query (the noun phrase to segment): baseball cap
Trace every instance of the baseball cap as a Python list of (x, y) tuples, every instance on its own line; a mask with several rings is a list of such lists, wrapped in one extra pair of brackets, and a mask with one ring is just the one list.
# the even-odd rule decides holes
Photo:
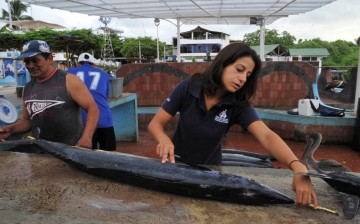
[(97, 64), (97, 60), (90, 54), (86, 52), (81, 54), (80, 54), (78, 58), (78, 62), (88, 62), (93, 64)]
[(32, 57), (42, 53), (51, 53), (50, 47), (48, 45), (45, 41), (39, 40), (32, 40), (23, 45), (22, 53), (14, 59), (22, 59)]

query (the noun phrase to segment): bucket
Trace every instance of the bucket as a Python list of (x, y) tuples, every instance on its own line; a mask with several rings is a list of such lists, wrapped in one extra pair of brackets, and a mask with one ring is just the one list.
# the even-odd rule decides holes
[(112, 98), (117, 98), (121, 96), (123, 92), (123, 82), (124, 78), (122, 77), (118, 78), (114, 78), (110, 79), (110, 90), (109, 97)]

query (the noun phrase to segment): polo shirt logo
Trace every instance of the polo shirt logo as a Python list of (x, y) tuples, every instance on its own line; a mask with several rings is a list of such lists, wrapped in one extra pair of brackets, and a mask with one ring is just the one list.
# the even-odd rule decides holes
[(215, 116), (215, 121), (222, 123), (227, 123), (225, 124), (229, 123), (229, 120), (228, 120), (226, 112), (228, 110), (223, 110), (225, 111), (222, 111), (219, 115)]

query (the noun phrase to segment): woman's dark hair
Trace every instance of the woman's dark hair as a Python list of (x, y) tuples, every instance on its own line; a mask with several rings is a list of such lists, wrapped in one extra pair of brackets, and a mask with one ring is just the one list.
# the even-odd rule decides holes
[(235, 104), (244, 103), (248, 101), (255, 96), (256, 86), (257, 86), (258, 74), (260, 73), (261, 65), (261, 61), (257, 55), (257, 53), (247, 45), (243, 43), (232, 43), (221, 50), (215, 58), (207, 69), (202, 73), (194, 76), (194, 78), (199, 78), (201, 81), (204, 88), (205, 94), (210, 96), (215, 95), (217, 91), (223, 87), (222, 80), (222, 75), (224, 70), (227, 66), (232, 64), (238, 59), (245, 56), (251, 56), (255, 64), (254, 70), (253, 70), (251, 75), (247, 79), (245, 83), (241, 89), (233, 93), (233, 99)]

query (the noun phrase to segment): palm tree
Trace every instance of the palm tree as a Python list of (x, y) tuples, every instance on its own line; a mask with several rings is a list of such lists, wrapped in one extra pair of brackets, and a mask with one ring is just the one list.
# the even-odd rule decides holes
[[(15, 0), (11, 1), (12, 0), (6, 0), (6, 2), (10, 1), (11, 15), (11, 19), (14, 21), (21, 20), (33, 20), (33, 18), (32, 17), (27, 15), (23, 15), (24, 12), (28, 12), (27, 11), (28, 6), (20, 1), (21, 0)], [(1, 19), (8, 20), (9, 20), (9, 12), (3, 9), (2, 11), (2, 15)]]

